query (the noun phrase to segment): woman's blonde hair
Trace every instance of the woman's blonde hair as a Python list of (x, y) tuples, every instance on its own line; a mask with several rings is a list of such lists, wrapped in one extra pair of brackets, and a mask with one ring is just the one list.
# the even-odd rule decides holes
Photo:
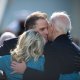
[(44, 46), (44, 40), (42, 36), (37, 32), (32, 29), (30, 30), (29, 30), (23, 33), (19, 38), (16, 48), (12, 51), (11, 50), (12, 60), (18, 61), (16, 62), (26, 61), (27, 62), (30, 58), (34, 58), (35, 61), (39, 59), (38, 58), (42, 55)]

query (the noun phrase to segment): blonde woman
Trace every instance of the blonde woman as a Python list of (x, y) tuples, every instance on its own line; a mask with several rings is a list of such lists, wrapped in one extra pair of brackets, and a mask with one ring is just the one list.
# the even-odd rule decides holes
[(16, 48), (12, 51), (11, 50), (11, 55), (7, 55), (2, 57), (0, 57), (0, 69), (4, 71), (5, 71), (6, 75), (8, 79), (9, 80), (22, 80), (22, 76), (24, 75), (20, 74), (16, 74), (18, 73), (12, 74), (10, 73), (13, 72), (12, 67), (11, 69), (11, 65), (10, 67), (12, 61), (16, 61), (20, 63), (20, 62), (25, 61), (27, 66), (34, 69), (43, 71), (44, 67), (44, 61), (45, 61), (44, 57), (42, 53), (43, 53), (44, 43), (45, 45), (44, 39), (39, 33), (33, 30), (29, 30), (25, 32), (20, 36), (20, 37), (17, 44)]

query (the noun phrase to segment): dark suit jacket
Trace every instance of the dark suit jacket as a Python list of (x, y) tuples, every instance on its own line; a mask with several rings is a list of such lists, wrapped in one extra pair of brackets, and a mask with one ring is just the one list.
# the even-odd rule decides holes
[(17, 43), (17, 39), (19, 38), (12, 38), (14, 39), (10, 39), (5, 41), (4, 42), (2, 46), (0, 46), (0, 56), (7, 55), (8, 55), (11, 49), (14, 49)]
[[(80, 52), (80, 48), (73, 42), (72, 41), (70, 38), (70, 35), (69, 37), (66, 33), (66, 35), (62, 35), (56, 38), (54, 42), (48, 42), (45, 46), (44, 53), (45, 51), (45, 59), (46, 59), (45, 61), (44, 72), (37, 71), (29, 68), (27, 68), (23, 76), (23, 80), (26, 80), (27, 78), (27, 76), (29, 80), (40, 80), (38, 79), (43, 80), (58, 80), (60, 74), (69, 73), (71, 73), (75, 71), (80, 71), (80, 66), (79, 68), (80, 64), (79, 66), (80, 62), (80, 54), (79, 54)], [(37, 75), (41, 75), (39, 76), (43, 79), (40, 79), (38, 76), (37, 78)], [(29, 76), (31, 77), (28, 77)]]
[(80, 65), (79, 67), (80, 61), (80, 48), (72, 41), (70, 36), (67, 34), (66, 35), (62, 35), (58, 37), (54, 40), (54, 42), (46, 44), (45, 49), (45, 58), (46, 58), (45, 62), (46, 60), (45, 65), (45, 72), (46, 76), (45, 77), (46, 79), (44, 80), (58, 80), (60, 74), (69, 73), (71, 73), (75, 71), (80, 71)]

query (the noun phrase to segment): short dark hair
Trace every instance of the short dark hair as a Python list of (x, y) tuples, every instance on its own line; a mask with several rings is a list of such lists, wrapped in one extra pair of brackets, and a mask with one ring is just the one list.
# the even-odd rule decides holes
[(39, 11), (35, 11), (37, 12), (34, 12), (28, 16), (26, 20), (24, 25), (25, 29), (25, 30), (32, 29), (34, 28), (34, 24), (35, 25), (37, 20), (42, 19), (47, 19), (47, 14)]

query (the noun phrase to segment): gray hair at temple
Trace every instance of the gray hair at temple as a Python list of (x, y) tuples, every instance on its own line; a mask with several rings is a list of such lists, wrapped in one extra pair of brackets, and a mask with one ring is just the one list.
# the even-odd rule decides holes
[(34, 61), (37, 61), (40, 56), (41, 56), (43, 52), (45, 42), (44, 44), (44, 38), (37, 32), (32, 29), (30, 30), (29, 30), (23, 33), (19, 38), (16, 48), (12, 51), (11, 50), (12, 60), (19, 62), (26, 61), (26, 62), (30, 60), (30, 58), (34, 58)]
[(71, 25), (71, 21), (68, 14), (65, 12), (54, 12), (50, 18), (50, 23), (55, 26), (53, 27), (56, 27), (57, 31), (61, 31), (65, 33), (70, 32), (72, 27)]

